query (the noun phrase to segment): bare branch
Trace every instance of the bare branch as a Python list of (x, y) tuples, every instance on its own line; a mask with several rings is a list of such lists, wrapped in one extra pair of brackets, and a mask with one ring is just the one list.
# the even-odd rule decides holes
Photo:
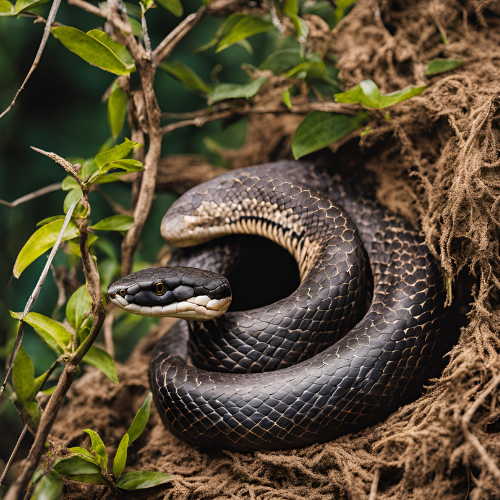
[(0, 486), (1, 486), (6, 475), (12, 464), (13, 460), (15, 457), (22, 441), (27, 432), (28, 428), (27, 424), (25, 424), (13, 450), (7, 462), (0, 478)]
[(61, 189), (61, 183), (55, 183), (45, 187), (23, 196), (19, 198), (12, 202), (8, 202), (0, 199), (0, 204), (4, 205), (8, 207), (13, 208), (21, 204), (32, 200), (44, 195)]
[(153, 65), (155, 68), (163, 61), (169, 57), (175, 47), (184, 37), (204, 16), (207, 10), (205, 6), (203, 6), (195, 13), (193, 13), (188, 16), (175, 28), (166, 36), (153, 52)]
[(25, 86), (38, 65), (40, 60), (49, 36), (52, 25), (54, 21), (61, 2), (61, 0), (54, 0), (49, 13), (44, 30), (41, 42), (33, 63), (24, 81), (14, 97), (14, 98), (10, 105), (0, 115), (0, 119), (8, 113), (12, 109), (15, 104), (18, 97)]
[(47, 152), (38, 148), (31, 146), (31, 150), (32, 149), (37, 152), (50, 158), (57, 163), (63, 167), (67, 172), (71, 174), (78, 183), (83, 190), (85, 187), (85, 185), (78, 175), (79, 170), (76, 169), (71, 163), (60, 156), (56, 154), (51, 152)]
[(373, 480), (371, 485), (370, 492), (368, 499), (369, 500), (375, 500), (377, 495), (378, 488), (378, 484), (380, 479), (381, 472), (381, 468), (382, 467), (378, 466), (375, 468)]

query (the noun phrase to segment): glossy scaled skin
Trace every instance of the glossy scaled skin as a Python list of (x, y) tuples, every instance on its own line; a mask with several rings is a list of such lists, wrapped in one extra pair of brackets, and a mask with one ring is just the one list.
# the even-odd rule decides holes
[[(264, 373), (221, 373), (188, 366), (185, 362), (188, 341), (185, 326), (180, 325), (170, 330), (156, 346), (151, 366), (151, 384), (156, 405), (165, 424), (178, 437), (193, 444), (213, 446), (236, 450), (296, 448), (320, 441), (329, 440), (339, 435), (374, 423), (418, 395), (423, 385), (434, 373), (449, 345), (442, 332), (445, 317), (443, 310), (445, 296), (442, 277), (418, 234), (408, 226), (373, 202), (348, 194), (342, 185), (312, 166), (300, 163), (284, 162), (229, 173), (222, 177), (236, 176), (243, 179), (250, 175), (263, 179), (270, 177), (305, 186), (324, 191), (323, 196), (344, 207), (356, 225), (370, 261), (374, 284), (373, 300), (367, 313), (345, 336), (318, 354), (291, 367)], [(290, 315), (293, 324), (295, 310), (279, 310), (279, 302), (266, 308), (225, 314), (244, 329), (248, 316), (254, 327), (261, 319), (259, 314), (265, 314), (265, 322), (273, 325), (273, 317)], [(225, 253), (222, 249), (207, 256), (200, 252), (187, 253), (176, 263), (193, 267), (206, 264), (205, 269), (216, 271), (225, 265), (213, 257)], [(221, 363), (211, 369), (227, 370), (228, 366), (224, 361), (235, 352), (222, 348), (219, 354), (215, 342), (205, 347)], [(304, 298), (295, 306), (314, 316), (318, 312), (317, 296), (310, 294), (308, 303)], [(309, 274), (305, 273), (300, 287), (311, 286)], [(223, 177), (209, 182), (215, 185), (225, 182)], [(205, 184), (188, 192), (204, 191)], [(234, 350), (238, 351), (239, 344), (234, 343)]]

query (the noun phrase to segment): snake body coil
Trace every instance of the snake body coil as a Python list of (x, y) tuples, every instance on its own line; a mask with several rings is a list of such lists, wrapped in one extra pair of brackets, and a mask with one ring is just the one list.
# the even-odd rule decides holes
[[(198, 245), (229, 234), (252, 234), (267, 237), (288, 250), (297, 260), (301, 283), (291, 296), (254, 310), (225, 312), (231, 299), (229, 285), (222, 277), (231, 266), (234, 246), (213, 242), (180, 252), (175, 265), (205, 269), (202, 274), (176, 267), (145, 270), (128, 276), (114, 283), (108, 291), (114, 303), (137, 314), (166, 315), (205, 320), (193, 323), (190, 341), (186, 322), (177, 323), (155, 346), (150, 374), (154, 400), (165, 425), (177, 436), (190, 443), (239, 450), (292, 448), (330, 439), (376, 422), (418, 395), (424, 383), (435, 373), (449, 344), (443, 334), (445, 293), (441, 273), (415, 230), (360, 193), (354, 193), (318, 168), (304, 163), (285, 162), (233, 171), (193, 188), (173, 204), (162, 222), (162, 236), (176, 246)], [(196, 367), (187, 365), (188, 346)], [(367, 298), (372, 300), (366, 313)]]

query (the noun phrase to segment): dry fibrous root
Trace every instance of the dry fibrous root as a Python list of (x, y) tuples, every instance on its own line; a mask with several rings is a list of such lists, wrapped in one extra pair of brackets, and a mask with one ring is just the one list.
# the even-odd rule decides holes
[[(250, 454), (201, 451), (170, 436), (155, 414), (146, 434), (131, 449), (134, 468), (149, 467), (171, 473), (175, 478), (172, 488), (152, 493), (150, 498), (330, 499), (335, 498), (418, 499), (422, 498), (463, 499), (497, 498), (500, 490), (500, 412), (498, 402), (500, 379), (500, 312), (498, 308), (500, 219), (499, 145), (500, 13), (497, 2), (479, 1), (432, 0), (427, 2), (358, 0), (352, 14), (346, 17), (332, 33), (325, 34), (321, 23), (307, 19), (323, 51), (326, 45), (339, 57), (340, 77), (345, 89), (371, 77), (384, 93), (410, 85), (428, 85), (425, 93), (387, 110), (371, 112), (370, 130), (361, 138), (362, 156), (348, 144), (333, 154), (333, 162), (347, 161), (352, 171), (362, 164), (378, 178), (378, 197), (393, 210), (420, 224), (428, 244), (440, 262), (453, 294), (460, 290), (464, 274), (470, 273), (475, 283), (469, 311), (458, 342), (449, 355), (449, 362), (440, 378), (431, 382), (423, 397), (366, 431), (300, 450)], [(89, 426), (104, 434), (121, 435), (148, 387), (147, 377), (151, 347), (168, 324), (164, 323), (145, 338), (120, 374), (121, 385), (114, 389), (99, 373), (89, 372), (78, 384), (56, 429), (57, 435), (76, 444), (79, 430)], [(290, 157), (290, 139), (301, 115), (250, 114), (247, 143), (237, 152), (224, 153), (234, 168)], [(427, 78), (424, 74), (428, 62), (436, 57), (458, 59), (465, 63), (452, 72)], [(70, 486), (67, 498), (78, 498), (77, 486)], [(100, 487), (90, 487), (85, 495), (98, 497)], [(211, 165), (202, 166), (203, 175), (213, 171)], [(259, 96), (265, 106), (266, 95)]]

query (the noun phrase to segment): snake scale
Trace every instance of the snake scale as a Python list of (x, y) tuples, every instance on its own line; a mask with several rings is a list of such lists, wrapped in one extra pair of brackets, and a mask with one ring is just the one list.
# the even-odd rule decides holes
[[(321, 167), (301, 162), (281, 162), (227, 172), (188, 191), (171, 206), (160, 225), (163, 237), (172, 245), (184, 247), (167, 267), (143, 270), (122, 278), (109, 287), (109, 298), (120, 307), (140, 315), (173, 316), (195, 321), (180, 321), (155, 345), (150, 371), (150, 381), (156, 406), (165, 425), (180, 438), (192, 444), (244, 451), (296, 448), (335, 437), (371, 425), (418, 396), (425, 382), (441, 367), (443, 356), (449, 347), (444, 330), (449, 314), (444, 306), (446, 296), (442, 275), (419, 234), (407, 223), (393, 215), (368, 196), (365, 188), (354, 186), (326, 173)], [(231, 288), (226, 276), (239, 250), (238, 244), (216, 238), (236, 234), (251, 234), (266, 237), (288, 250), (297, 262), (301, 283), (288, 297), (251, 310), (227, 311), (231, 301)], [(195, 367), (186, 363), (189, 354)]]

